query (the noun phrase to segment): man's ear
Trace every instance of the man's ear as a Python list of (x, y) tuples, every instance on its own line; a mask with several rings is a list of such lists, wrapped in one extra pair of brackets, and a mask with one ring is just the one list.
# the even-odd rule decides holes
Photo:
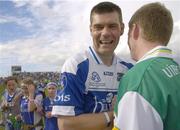
[(124, 27), (125, 27), (124, 23), (121, 23), (121, 31), (120, 35), (123, 35), (124, 31)]
[(133, 24), (132, 31), (133, 38), (136, 40), (138, 39), (140, 33), (140, 29), (138, 25), (137, 24)]

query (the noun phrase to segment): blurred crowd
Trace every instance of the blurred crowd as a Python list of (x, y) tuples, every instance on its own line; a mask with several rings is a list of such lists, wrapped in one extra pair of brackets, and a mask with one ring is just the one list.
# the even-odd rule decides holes
[(54, 130), (58, 130), (57, 123), (57, 118), (51, 116), (51, 112), (53, 104), (54, 98), (55, 98), (57, 93), (62, 89), (59, 83), (60, 74), (56, 72), (32, 72), (34, 73), (26, 72), (21, 72), (23, 73), (14, 74), (13, 76), (5, 77), (1, 77), (0, 80), (0, 86), (5, 88), (3, 89), (1, 93), (0, 106), (0, 126), (2, 126), (7, 130), (48, 130), (52, 129)]
[[(55, 82), (59, 85), (61, 85), (57, 82), (59, 82), (60, 74), (59, 72), (19, 72), (21, 73), (13, 74), (13, 76), (14, 76), (19, 80), (17, 81), (22, 81), (24, 79), (28, 77), (31, 77), (36, 83), (41, 84), (46, 84), (51, 81), (51, 82)], [(4, 80), (8, 77), (0, 77), (0, 85), (4, 85), (2, 84), (6, 81)]]

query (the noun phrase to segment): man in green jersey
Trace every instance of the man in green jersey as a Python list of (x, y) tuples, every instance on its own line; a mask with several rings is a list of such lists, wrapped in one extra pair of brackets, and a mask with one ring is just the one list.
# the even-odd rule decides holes
[(150, 3), (143, 6), (134, 13), (129, 22), (128, 44), (130, 49), (132, 58), (137, 61), (136, 65), (130, 70), (125, 74), (120, 83), (118, 92), (117, 103), (115, 107), (115, 113), (114, 126), (113, 130), (180, 130), (180, 67), (172, 58), (172, 51), (166, 47), (168, 43), (172, 33), (173, 27), (173, 20), (170, 11), (163, 5), (159, 3)]

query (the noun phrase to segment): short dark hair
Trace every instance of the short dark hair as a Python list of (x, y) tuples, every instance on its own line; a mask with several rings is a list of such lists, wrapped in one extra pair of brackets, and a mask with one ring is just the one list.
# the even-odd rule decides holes
[(110, 13), (115, 11), (116, 12), (119, 14), (119, 20), (122, 24), (123, 19), (122, 21), (122, 15), (121, 8), (117, 5), (111, 2), (100, 2), (100, 3), (94, 6), (91, 11), (90, 16), (90, 23), (92, 23), (93, 19), (92, 18), (93, 14), (97, 13), (96, 14)]

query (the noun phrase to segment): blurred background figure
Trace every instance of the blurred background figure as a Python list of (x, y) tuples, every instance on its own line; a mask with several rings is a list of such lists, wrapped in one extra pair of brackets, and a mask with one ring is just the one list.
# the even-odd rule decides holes
[(23, 96), (21, 98), (20, 102), (21, 114), (23, 122), (23, 130), (43, 130), (42, 110), (42, 105), (43, 95), (37, 90), (36, 86), (33, 81), (32, 79), (28, 78), (22, 81), (21, 87), (23, 90)]
[(20, 98), (22, 94), (21, 90), (18, 87), (18, 81), (16, 77), (9, 76), (11, 77), (7, 77), (6, 81), (5, 79), (5, 84), (6, 88), (2, 95), (1, 102), (0, 106), (2, 113), (1, 125), (3, 125), (5, 126), (5, 130), (19, 130), (20, 128), (18, 127), (21, 127), (17, 125), (20, 120), (19, 113), (20, 115), (20, 108), (19, 104)]
[(57, 118), (52, 116), (51, 113), (54, 101), (57, 91), (57, 87), (58, 87), (56, 83), (54, 82), (49, 82), (46, 86), (47, 97), (45, 99), (44, 97), (43, 104), (43, 110), (45, 114), (45, 126), (44, 130), (58, 130)]

